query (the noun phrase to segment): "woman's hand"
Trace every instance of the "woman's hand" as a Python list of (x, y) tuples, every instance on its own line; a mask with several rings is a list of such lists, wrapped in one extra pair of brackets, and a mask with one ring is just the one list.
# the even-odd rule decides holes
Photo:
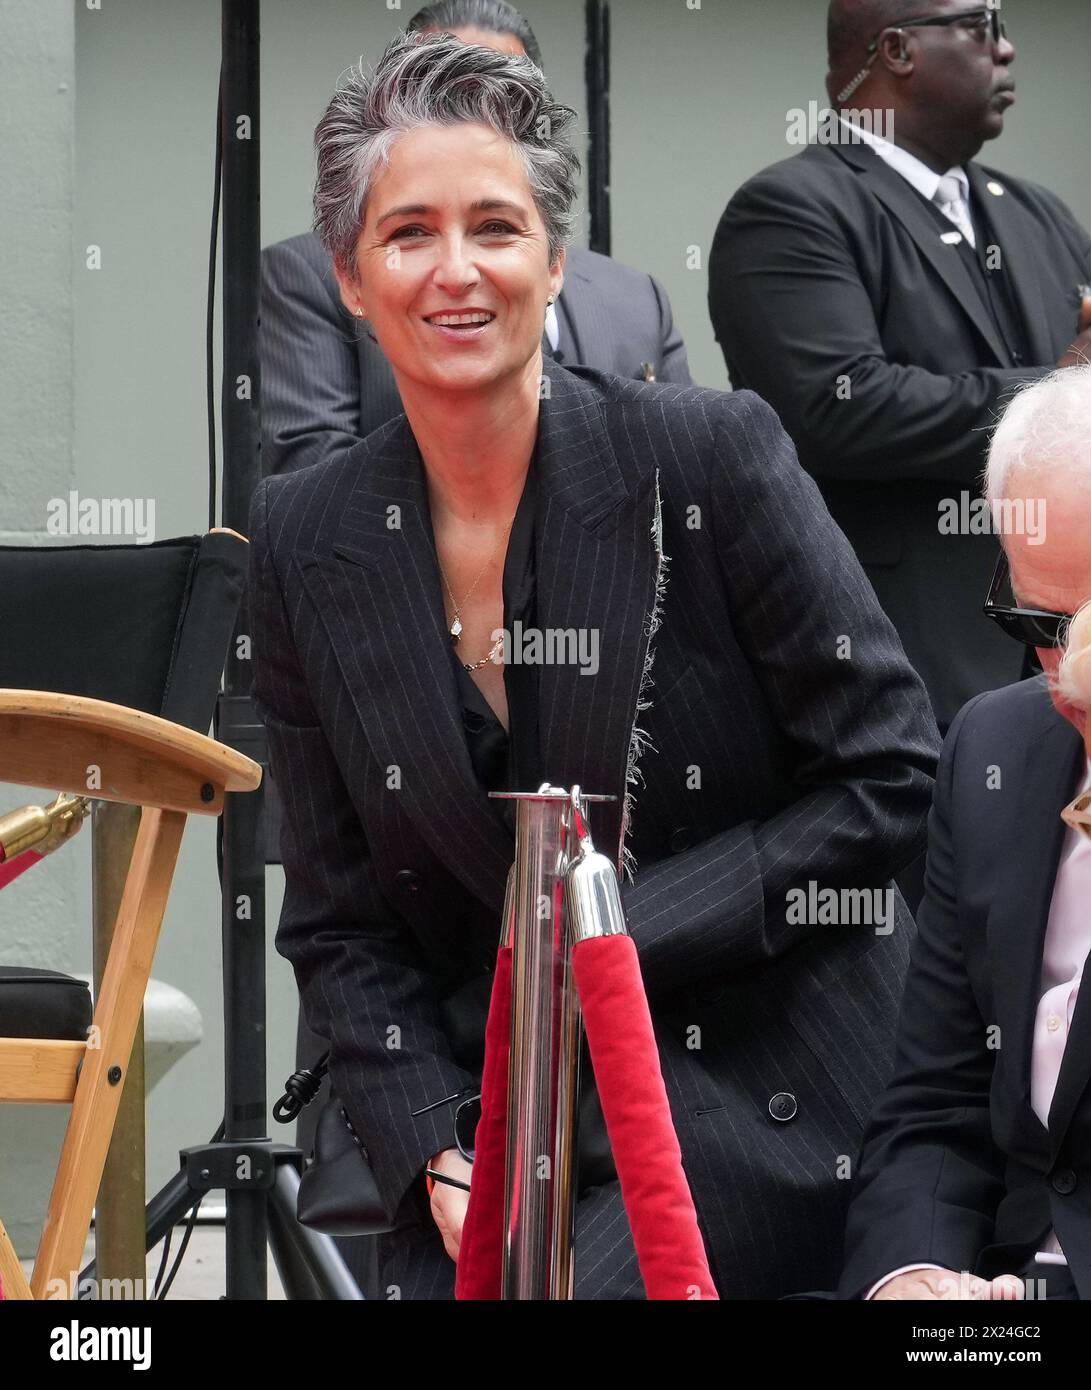
[[(448, 1185), (436, 1182), (430, 1197), (432, 1216), (443, 1239), (444, 1247), (451, 1259), (457, 1262), (462, 1234), (469, 1198), (469, 1193)], [(464, 1159), (457, 1149), (448, 1149), (434, 1157), (427, 1167), (445, 1175), (469, 1184), (472, 1173), (472, 1165)]]

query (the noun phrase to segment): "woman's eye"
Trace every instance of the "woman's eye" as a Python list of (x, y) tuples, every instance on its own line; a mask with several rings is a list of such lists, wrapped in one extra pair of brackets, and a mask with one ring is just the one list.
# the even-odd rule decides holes
[[(494, 220), (482, 225), (479, 232), (490, 235), (510, 235), (514, 233), (515, 229), (512, 225), (502, 221)], [(418, 239), (414, 234), (427, 235), (427, 229), (415, 224), (411, 224), (396, 229), (391, 235), (391, 239)]]

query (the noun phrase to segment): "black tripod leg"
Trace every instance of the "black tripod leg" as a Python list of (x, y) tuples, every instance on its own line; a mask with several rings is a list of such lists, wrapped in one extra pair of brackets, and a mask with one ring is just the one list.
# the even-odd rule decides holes
[(153, 1249), (193, 1206), (202, 1194), (194, 1191), (188, 1185), (186, 1173), (183, 1169), (177, 1174), (155, 1194), (146, 1206), (147, 1250)]
[(269, 1239), (278, 1271), (288, 1297), (294, 1300), (323, 1300), (356, 1301), (363, 1299), (363, 1295), (331, 1238), (302, 1226), (296, 1216), (299, 1176), (292, 1164), (282, 1163), (277, 1166), (276, 1184), (268, 1196), (268, 1223)]
[[(160, 1189), (147, 1204), (145, 1211), (146, 1241), (145, 1249), (151, 1251), (166, 1235), (191, 1209), (201, 1194), (190, 1189), (185, 1171), (181, 1170)], [(81, 1271), (79, 1287), (92, 1287), (97, 1278), (97, 1262), (93, 1260)]]

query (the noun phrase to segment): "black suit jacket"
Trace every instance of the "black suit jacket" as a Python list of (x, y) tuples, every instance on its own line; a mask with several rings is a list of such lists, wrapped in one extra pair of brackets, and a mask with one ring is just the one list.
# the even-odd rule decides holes
[[(547, 778), (620, 798), (593, 810), (596, 846), (619, 851), (627, 766), (653, 620), (660, 548), (670, 559), (640, 726), (650, 742), (641, 757), (628, 843), (638, 867), (622, 894), (649, 992), (670, 1099), (701, 1221), (726, 1295), (769, 1296), (836, 1281), (847, 1187), (837, 1168), (856, 1149), (866, 1111), (885, 1081), (911, 921), (901, 905), (893, 934), (795, 921), (785, 894), (800, 884), (881, 885), (919, 850), (938, 746), (923, 690), (852, 554), (770, 409), (752, 395), (624, 380), (545, 362), (549, 391), (540, 408), (536, 526), (537, 620), (542, 628), (596, 629), (601, 637), (598, 674), (556, 664), (540, 670), (540, 737)], [(419, 452), (403, 415), (335, 462), (264, 480), (255, 495), (251, 525), (255, 693), (267, 722), (272, 773), (284, 800), (285, 899), (276, 945), (294, 965), (309, 1026), (332, 1043), (331, 1077), (369, 1151), (388, 1208), (400, 1204), (430, 1154), (451, 1144), (451, 1104), (415, 1117), (411, 1113), (475, 1080), (453, 1060), (438, 1002), (492, 968), (512, 839), (474, 777), (459, 716)]]
[[(308, 233), (271, 245), (262, 254), (261, 348), (262, 364), (263, 472), (285, 472), (339, 456), (403, 410), (391, 367), (377, 343), (342, 304), (329, 256), (316, 234)], [(650, 362), (659, 381), (691, 383), (684, 343), (676, 328), (667, 294), (653, 277), (591, 251), (570, 246), (567, 253), (563, 289), (556, 303), (559, 339), (556, 351), (565, 365), (587, 365), (606, 372), (643, 379), (642, 363)]]
[(929, 1263), (990, 1276), (1021, 1269), (1055, 1227), (1081, 1298), (1091, 1298), (1091, 992), (1081, 988), (1046, 1129), (1030, 1106), (1032, 1028), (1039, 1001), (1045, 930), (1065, 828), (1059, 814), (1075, 793), (1085, 766), (1083, 741), (1051, 705), (1044, 676), (977, 698), (956, 718), (945, 743), (930, 821), (926, 887), (900, 1019), (895, 1075), (871, 1118), (850, 1214), (841, 1291), (847, 1296), (865, 1293), (877, 1279), (906, 1264)]
[(709, 306), (733, 385), (755, 390), (774, 406), (855, 549), (925, 682), (944, 728), (972, 695), (1020, 677), (1019, 649), (979, 616), (997, 551), (992, 535), (941, 535), (938, 504), (965, 491), (976, 498), (990, 429), (1013, 391), (1050, 371), (1077, 334), (1077, 284), (1091, 280), (1091, 240), (1059, 199), (1045, 189), (973, 163), (967, 166), (979, 244), (999, 248), (1000, 264), (1025, 322), (1029, 359), (1018, 365), (1009, 354), (957, 248), (943, 243), (935, 218), (921, 196), (866, 145), (816, 146), (759, 174), (736, 192), (719, 223), (710, 258)]

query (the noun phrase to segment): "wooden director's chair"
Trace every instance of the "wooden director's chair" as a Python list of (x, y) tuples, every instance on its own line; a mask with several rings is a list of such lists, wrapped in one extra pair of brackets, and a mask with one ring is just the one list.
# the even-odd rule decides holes
[(127, 615), (135, 636), (130, 653), (113, 648), (97, 669), (93, 649), (73, 664), (75, 674), (66, 680), (63, 651), (75, 646), (76, 621), (63, 641), (43, 623), (42, 656), (37, 668), (25, 651), (13, 666), (18, 624), (14, 605), (8, 609), (10, 643), (0, 655), (0, 680), (25, 669), (67, 686), (128, 694), (146, 707), (46, 689), (0, 688), (0, 781), (142, 808), (93, 1015), (86, 985), (74, 977), (47, 971), (0, 966), (0, 1103), (67, 1103), (72, 1106), (30, 1282), (0, 1222), (0, 1278), (6, 1299), (39, 1299), (76, 1282), (137, 1031), (187, 814), (219, 816), (226, 792), (252, 791), (261, 781), (260, 765), (197, 730), (208, 727), (242, 584), (246, 545), (241, 537), (222, 532), (162, 544), (155, 554), (130, 553), (130, 547), (75, 547), (31, 554), (0, 546), (0, 580), (16, 576), (24, 599), (29, 576), (46, 613), (52, 608), (50, 587), (73, 596), (65, 612), (102, 603), (136, 582)]

